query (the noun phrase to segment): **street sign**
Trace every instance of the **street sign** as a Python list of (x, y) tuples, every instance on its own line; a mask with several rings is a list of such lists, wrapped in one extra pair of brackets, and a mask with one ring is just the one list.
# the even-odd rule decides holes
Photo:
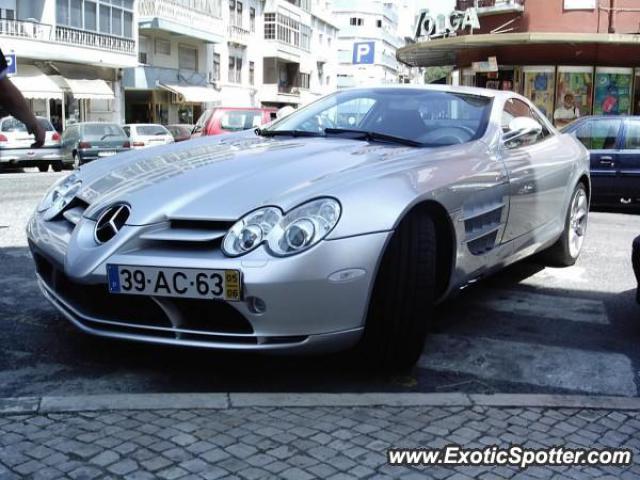
[(375, 42), (355, 42), (353, 48), (353, 64), (374, 64), (375, 54)]
[(8, 76), (15, 75), (17, 72), (17, 66), (16, 55), (14, 54), (8, 54), (4, 56), (7, 64), (7, 68), (6, 73)]

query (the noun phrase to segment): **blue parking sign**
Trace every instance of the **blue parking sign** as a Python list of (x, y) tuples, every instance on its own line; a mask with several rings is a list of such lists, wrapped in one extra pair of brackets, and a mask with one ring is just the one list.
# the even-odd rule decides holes
[(4, 56), (7, 64), (7, 68), (6, 73), (8, 75), (15, 75), (17, 72), (17, 68), (16, 55), (14, 54), (8, 54)]
[(353, 64), (373, 64), (375, 56), (375, 42), (355, 42), (353, 48)]

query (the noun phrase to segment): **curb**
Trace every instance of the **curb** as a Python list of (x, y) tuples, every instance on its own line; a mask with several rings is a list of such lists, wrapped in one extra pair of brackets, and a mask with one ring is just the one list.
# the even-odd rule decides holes
[(321, 407), (465, 407), (524, 408), (553, 408), (620, 410), (640, 410), (640, 397), (619, 397), (563, 395), (497, 394), (492, 395), (453, 393), (365, 393), (361, 394), (299, 393), (185, 393), (181, 394), (134, 394), (22, 397), (0, 399), (0, 415), (42, 414), (131, 410), (189, 410), (193, 409), (220, 410), (235, 408), (264, 407), (298, 407), (302, 408)]

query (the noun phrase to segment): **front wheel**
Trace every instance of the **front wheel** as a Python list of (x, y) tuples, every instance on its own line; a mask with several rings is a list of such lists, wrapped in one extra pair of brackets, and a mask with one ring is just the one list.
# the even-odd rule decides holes
[(413, 212), (401, 222), (384, 252), (373, 289), (363, 337), (359, 346), (359, 351), (367, 365), (392, 370), (411, 368), (421, 355), (426, 337), (428, 326), (431, 320), (436, 288), (436, 231), (433, 219), (426, 212)]
[(573, 193), (565, 221), (565, 227), (561, 236), (555, 244), (544, 253), (545, 259), (550, 265), (562, 267), (565, 266), (571, 266), (575, 264), (582, 250), (586, 234), (588, 222), (589, 204), (585, 186), (580, 182)]

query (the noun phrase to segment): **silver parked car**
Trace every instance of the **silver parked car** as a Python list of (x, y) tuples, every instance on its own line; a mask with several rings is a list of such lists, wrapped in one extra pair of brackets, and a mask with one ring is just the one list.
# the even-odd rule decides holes
[(527, 99), (509, 92), (437, 86), (354, 89), (329, 95), (263, 129), (204, 138), (145, 151), (134, 151), (88, 165), (50, 188), (28, 224), (28, 236), (43, 293), (69, 320), (86, 332), (102, 336), (164, 344), (265, 351), (328, 351), (358, 345), (364, 357), (387, 368), (412, 365), (420, 355), (434, 304), (481, 277), (540, 251), (555, 265), (574, 265), (581, 251), (586, 231), (590, 188), (588, 151), (571, 136), (560, 134)]
[(28, 132), (24, 123), (11, 116), (0, 118), (0, 170), (4, 167), (36, 167), (42, 172), (46, 172), (50, 166), (56, 171), (61, 171), (63, 167), (60, 145), (60, 135), (54, 128), (50, 121), (43, 117), (35, 117), (45, 131), (45, 142), (41, 148), (30, 148), (35, 140), (34, 136)]

